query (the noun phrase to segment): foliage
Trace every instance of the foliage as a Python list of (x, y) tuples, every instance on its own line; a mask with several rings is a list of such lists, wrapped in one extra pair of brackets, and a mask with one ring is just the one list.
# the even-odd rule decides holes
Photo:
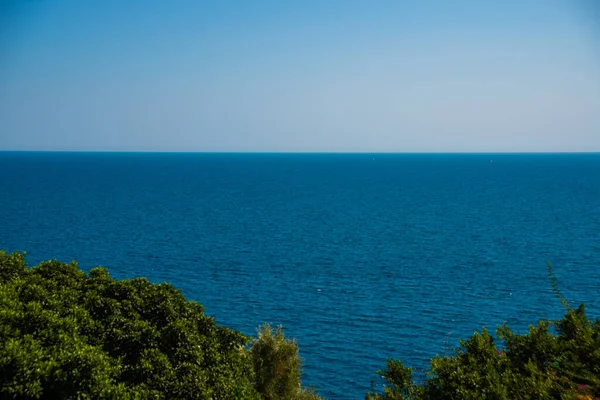
[(0, 252), (0, 398), (59, 399), (75, 398), (154, 399), (260, 399), (254, 385), (254, 373), (249, 356), (243, 349), (249, 339), (240, 333), (216, 325), (213, 319), (204, 315), (202, 305), (187, 300), (169, 284), (152, 284), (145, 278), (118, 281), (111, 278), (104, 268), (94, 268), (88, 275), (79, 270), (76, 263), (66, 264), (50, 260), (28, 270), (23, 254)]
[(485, 328), (466, 340), (461, 340), (460, 345), (451, 356), (438, 356), (431, 360), (431, 368), (424, 382), (417, 384), (412, 377), (412, 370), (403, 366), (400, 361), (388, 360), (386, 371), (378, 371), (386, 381), (383, 393), (368, 393), (365, 399), (383, 399), (388, 400), (411, 399), (600, 399), (600, 320), (590, 321), (586, 316), (583, 304), (574, 310), (560, 294), (550, 266), (548, 270), (553, 288), (566, 310), (564, 317), (559, 322), (540, 321), (537, 326), (531, 326), (528, 333), (521, 335), (514, 334), (506, 324), (497, 329), (497, 336), (501, 341), (502, 347), (498, 348), (494, 339)]
[[(285, 338), (281, 325), (275, 329), (267, 324), (259, 327), (257, 338), (251, 340), (238, 332), (216, 325), (213, 319), (205, 315), (200, 304), (188, 301), (170, 284), (151, 284), (146, 278), (116, 281), (102, 268), (95, 268), (87, 274), (79, 269), (76, 263), (45, 262), (28, 269), (24, 254), (0, 252), (0, 398), (57, 399), (216, 399), (319, 400), (317, 394), (301, 387), (301, 360), (296, 342)], [(465, 340), (449, 355), (432, 359), (427, 377), (421, 382), (415, 382), (412, 371), (397, 360), (388, 360), (386, 369), (379, 372), (386, 382), (382, 393), (367, 393), (366, 399), (396, 400), (401, 399), (595, 399), (600, 398), (600, 320), (591, 321), (585, 316), (584, 304), (574, 309), (561, 295), (549, 264), (548, 270), (552, 287), (567, 311), (560, 321), (541, 321), (524, 335), (514, 334), (506, 324), (497, 329), (495, 338), (484, 329)]]
[(563, 306), (567, 311), (571, 311), (572, 307), (568, 301), (562, 295), (558, 287), (558, 284), (555, 276), (553, 271), (553, 267), (549, 261), (547, 264), (547, 269), (550, 282), (551, 285), (554, 292), (556, 296), (560, 301)]
[(263, 396), (265, 400), (286, 399), (316, 399), (320, 398), (310, 390), (304, 390), (301, 386), (301, 360), (296, 340), (287, 340), (284, 335), (282, 327), (278, 326), (275, 330), (267, 323), (258, 328), (257, 338), (252, 340), (249, 351), (256, 374), (255, 379), (257, 389)]

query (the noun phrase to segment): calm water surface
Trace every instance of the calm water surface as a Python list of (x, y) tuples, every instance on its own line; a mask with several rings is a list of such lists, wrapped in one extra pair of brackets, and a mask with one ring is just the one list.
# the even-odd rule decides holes
[(261, 322), (282, 323), (288, 336), (297, 338), (305, 364), (304, 381), (331, 399), (362, 398), (373, 380), (380, 383), (374, 371), (383, 367), (387, 357), (399, 358), (417, 368), (427, 367), (426, 360), (483, 326), (494, 327), (505, 320), (519, 332), (542, 318), (557, 318), (563, 313), (546, 277), (546, 261), (552, 261), (563, 294), (574, 303), (585, 302), (591, 316), (600, 316), (600, 154), (568, 155), (377, 155), (22, 153), (0, 152), (0, 249), (27, 251), (31, 266), (44, 259), (77, 260), (84, 269), (105, 265), (116, 278), (146, 276), (155, 282), (170, 281), (190, 299), (197, 300), (221, 324), (252, 334)]

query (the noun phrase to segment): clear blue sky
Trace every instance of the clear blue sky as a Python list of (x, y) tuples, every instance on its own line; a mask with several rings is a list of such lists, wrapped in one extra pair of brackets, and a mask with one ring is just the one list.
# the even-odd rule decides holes
[(544, 151), (600, 151), (600, 14), (595, 0), (415, 1), (292, 0), (256, 1), (101, 1), (8, 1), (0, 3), (0, 150), (221, 151), (463, 152)]

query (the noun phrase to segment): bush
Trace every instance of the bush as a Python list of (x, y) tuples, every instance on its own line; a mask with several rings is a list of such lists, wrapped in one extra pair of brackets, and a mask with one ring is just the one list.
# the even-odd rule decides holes
[(262, 394), (265, 400), (286, 399), (320, 399), (310, 390), (304, 390), (301, 386), (301, 360), (296, 340), (287, 340), (284, 335), (282, 327), (278, 326), (274, 331), (268, 323), (259, 327), (257, 338), (252, 340), (249, 350), (256, 376), (255, 381), (257, 390)]
[(204, 315), (202, 305), (187, 300), (169, 284), (152, 284), (145, 278), (118, 281), (111, 278), (104, 268), (95, 268), (88, 274), (79, 270), (76, 263), (64, 264), (57, 261), (44, 262), (28, 270), (23, 254), (0, 252), (0, 398), (58, 399), (72, 398), (159, 399), (259, 399), (260, 395), (254, 387), (254, 373), (249, 355), (244, 349), (249, 339), (240, 333), (216, 325), (213, 319)]
[(387, 367), (384, 371), (378, 371), (387, 382), (382, 393), (368, 393), (365, 399), (383, 399), (387, 400), (410, 399), (591, 399), (600, 398), (600, 320), (591, 321), (586, 317), (583, 303), (578, 309), (572, 309), (569, 304), (560, 294), (549, 265), (549, 275), (555, 292), (567, 310), (561, 321), (540, 321), (537, 326), (531, 326), (528, 333), (521, 335), (514, 334), (506, 324), (497, 329), (497, 336), (502, 344), (498, 348), (495, 341), (485, 328), (466, 340), (461, 340), (460, 345), (451, 356), (436, 357), (430, 361), (431, 368), (424, 382), (416, 383), (412, 376), (412, 370), (396, 360), (388, 360)]

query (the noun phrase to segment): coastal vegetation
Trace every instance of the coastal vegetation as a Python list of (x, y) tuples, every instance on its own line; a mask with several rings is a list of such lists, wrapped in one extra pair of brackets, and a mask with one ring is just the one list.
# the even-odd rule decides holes
[(437, 356), (430, 361), (430, 369), (425, 378), (417, 382), (413, 375), (413, 369), (405, 367), (401, 361), (389, 359), (385, 370), (379, 372), (386, 382), (382, 393), (373, 392), (366, 395), (365, 400), (434, 399), (570, 399), (592, 400), (600, 398), (600, 320), (591, 321), (586, 317), (584, 303), (574, 309), (560, 293), (550, 263), (548, 271), (552, 288), (567, 312), (559, 321), (542, 320), (525, 334), (517, 335), (505, 324), (497, 328), (496, 339), (484, 328), (465, 340), (460, 340), (460, 346), (449, 356)]
[[(169, 283), (154, 284), (143, 278), (116, 280), (104, 268), (98, 267), (87, 273), (79, 269), (76, 263), (44, 262), (29, 269), (22, 253), (8, 254), (0, 250), (0, 398), (55, 399), (301, 399), (320, 399), (314, 392), (303, 387), (301, 381), (302, 366), (296, 341), (286, 338), (281, 327), (259, 326), (255, 339), (216, 324), (213, 318), (205, 315), (201, 305), (187, 299)], [(584, 304), (574, 308), (562, 297), (549, 265), (550, 283), (567, 311), (559, 321), (541, 321), (524, 334), (516, 334), (505, 324), (497, 329), (495, 337), (485, 329), (464, 340), (450, 354), (433, 358), (425, 376), (419, 378), (399, 360), (388, 360), (386, 368), (379, 372), (385, 381), (383, 388), (366, 394), (367, 400), (435, 399), (600, 399), (600, 321), (587, 319)]]
[(319, 399), (311, 392), (300, 387), (301, 364), (296, 341), (286, 339), (281, 328), (274, 330), (268, 325), (259, 328), (258, 337), (252, 340), (239, 332), (217, 325), (213, 318), (206, 316), (200, 304), (188, 300), (170, 284), (152, 284), (146, 279), (114, 280), (104, 268), (94, 268), (87, 274), (79, 269), (76, 263), (44, 262), (29, 269), (22, 254), (0, 252), (0, 398), (55, 399)]

